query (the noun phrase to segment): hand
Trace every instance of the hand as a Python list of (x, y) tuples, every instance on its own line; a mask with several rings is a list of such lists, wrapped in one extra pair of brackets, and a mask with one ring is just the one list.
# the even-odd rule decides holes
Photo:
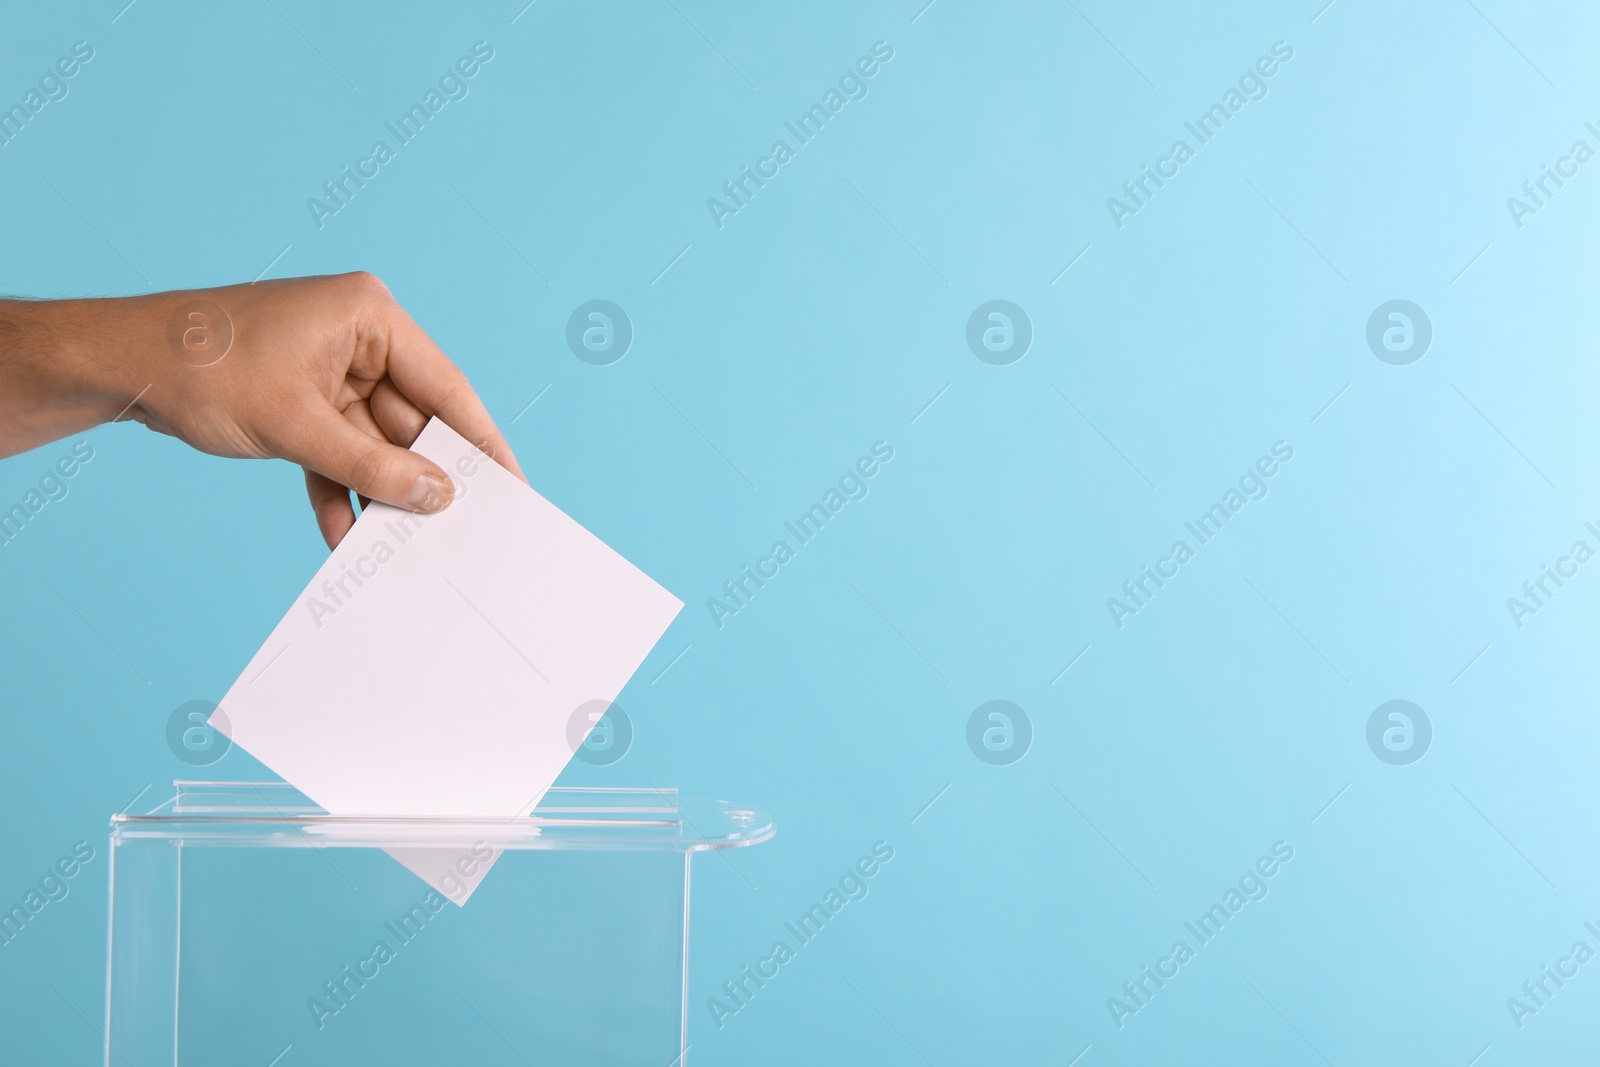
[(332, 548), (356, 520), (349, 493), (425, 513), (444, 509), (454, 495), (450, 480), (436, 464), (407, 450), (430, 417), (437, 416), (521, 478), (510, 449), (464, 376), (371, 274), (353, 273), (118, 299), (42, 303), (0, 302), (0, 456), (109, 419), (132, 419), (214, 455), (245, 458), (285, 458), (305, 468), (308, 493), (323, 537)]

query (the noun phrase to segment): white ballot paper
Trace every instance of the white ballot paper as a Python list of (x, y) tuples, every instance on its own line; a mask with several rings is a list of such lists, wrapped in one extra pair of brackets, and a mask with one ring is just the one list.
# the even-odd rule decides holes
[[(594, 712), (612, 702), (682, 607), (681, 602), (572, 519), (436, 418), (427, 425), (412, 448), (448, 471), (457, 492), (450, 508), (428, 517), (376, 502), (368, 506), (225, 696), (211, 724), (333, 815), (522, 818), (534, 809), (593, 725)], [(464, 904), (498, 854), (490, 847), (451, 842), (438, 848), (395, 848), (389, 853), (456, 904)]]

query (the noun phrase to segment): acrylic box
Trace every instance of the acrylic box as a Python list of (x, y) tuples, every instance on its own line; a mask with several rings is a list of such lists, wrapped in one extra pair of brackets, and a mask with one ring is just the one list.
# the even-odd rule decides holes
[[(309, 1065), (473, 1063), (476, 1067), (533, 1063), (673, 1067), (686, 1063), (689, 991), (687, 987), (691, 872), (696, 852), (756, 845), (775, 834), (771, 818), (759, 811), (655, 789), (551, 789), (531, 816), (519, 819), (421, 819), (330, 816), (284, 783), (177, 782), (174, 796), (147, 813), (112, 818), (105, 1063), (111, 1065)], [(383, 851), (411, 847), (499, 849), (502, 855), (464, 908), (449, 902)]]

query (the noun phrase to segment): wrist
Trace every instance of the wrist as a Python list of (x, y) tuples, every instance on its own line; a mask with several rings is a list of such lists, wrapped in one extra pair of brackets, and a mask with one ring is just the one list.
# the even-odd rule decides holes
[(55, 321), (55, 304), (7, 300), (0, 303), (0, 403), (0, 456), (15, 454), (93, 426), (113, 414), (101, 415), (90, 390), (78, 381), (69, 329)]
[(161, 324), (151, 298), (137, 298), (48, 301), (0, 300), (0, 392), (7, 394), (0, 404), (0, 455), (12, 454), (120, 417), (151, 380), (149, 355), (152, 333), (158, 346)]

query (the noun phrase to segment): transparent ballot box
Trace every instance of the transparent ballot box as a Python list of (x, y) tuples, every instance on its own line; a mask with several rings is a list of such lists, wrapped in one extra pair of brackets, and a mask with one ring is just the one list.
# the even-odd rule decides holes
[[(331, 816), (284, 783), (177, 782), (174, 796), (147, 813), (112, 818), (105, 1064), (149, 1067), (470, 1064), (481, 1067), (535, 1064), (682, 1067), (688, 1047), (690, 876), (695, 852), (760, 844), (776, 831), (765, 813), (716, 801), (679, 797), (674, 790), (554, 788), (526, 819), (441, 819)], [(415, 875), (385, 852), (420, 849), (458, 856), (466, 868), (497, 855), (463, 907)]]

